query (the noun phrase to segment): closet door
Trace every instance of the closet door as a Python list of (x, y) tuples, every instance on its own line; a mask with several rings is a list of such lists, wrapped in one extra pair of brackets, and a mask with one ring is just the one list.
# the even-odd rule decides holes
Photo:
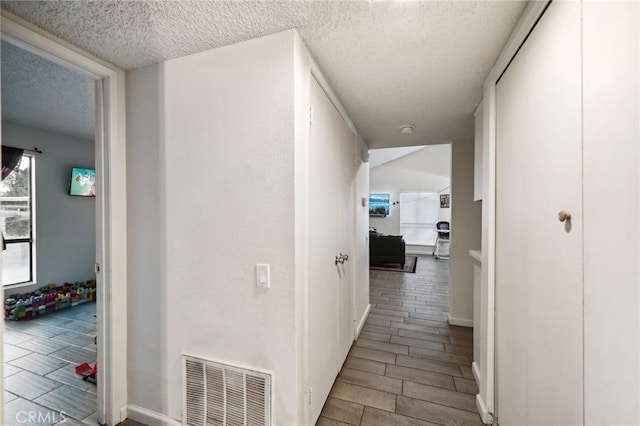
[[(501, 425), (574, 425), (583, 423), (583, 345), (582, 208), (581, 27), (581, 5), (577, 2), (552, 2), (498, 83), (496, 95), (497, 118), (496, 173), (496, 330), (497, 414)], [(559, 212), (563, 210), (571, 214), (571, 220), (559, 221)]]
[(339, 217), (338, 232), (338, 242), (339, 252), (348, 255), (348, 260), (343, 264), (339, 264), (338, 272), (339, 276), (338, 291), (338, 373), (341, 368), (353, 343), (355, 336), (354, 302), (355, 292), (355, 264), (354, 247), (355, 217), (354, 213), (355, 185), (354, 155), (355, 145), (355, 136), (341, 117), (337, 127), (336, 139), (338, 142), (338, 188), (336, 192), (338, 196)]
[[(309, 171), (309, 275), (309, 377), (312, 396), (310, 400), (310, 425), (315, 423), (354, 338), (353, 317), (353, 302), (354, 276), (352, 254), (354, 217), (353, 212), (353, 157), (354, 135), (316, 80), (311, 78), (311, 105), (313, 113), (313, 123), (310, 127)], [(336, 259), (341, 253), (350, 257), (343, 263), (336, 263)]]
[[(585, 380), (585, 425), (640, 425), (640, 285), (640, 179), (640, 2), (592, 2), (583, 2), (583, 133), (584, 238)], [(611, 235), (612, 222), (621, 232)]]

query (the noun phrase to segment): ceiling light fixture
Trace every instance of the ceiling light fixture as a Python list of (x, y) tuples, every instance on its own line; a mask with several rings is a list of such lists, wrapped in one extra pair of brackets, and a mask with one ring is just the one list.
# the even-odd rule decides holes
[(402, 125), (399, 129), (401, 134), (412, 134), (415, 127), (415, 125), (411, 124), (407, 124), (409, 125)]

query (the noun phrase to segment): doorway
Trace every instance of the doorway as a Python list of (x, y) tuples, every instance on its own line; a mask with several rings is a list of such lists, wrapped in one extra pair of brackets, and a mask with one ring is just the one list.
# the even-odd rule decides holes
[(23, 412), (33, 413), (33, 418), (61, 420), (67, 417), (97, 425), (96, 384), (93, 377), (83, 378), (74, 371), (79, 364), (93, 365), (96, 361), (97, 323), (95, 297), (96, 230), (95, 185), (95, 84), (93, 79), (28, 51), (6, 41), (2, 41), (2, 133), (4, 178), (0, 186), (0, 218), (6, 245), (2, 258), (4, 300), (12, 301), (6, 303), (4, 349), (6, 422), (10, 424), (22, 421)]
[[(370, 228), (379, 234), (390, 235), (402, 235), (406, 243), (406, 254), (411, 255), (434, 255), (438, 236), (436, 229), (438, 222), (451, 223), (451, 206), (450, 202), (451, 190), (452, 152), (450, 144), (377, 149), (370, 150), (370, 183), (369, 220)], [(443, 244), (441, 255), (444, 259), (448, 258), (449, 244)]]
[(126, 175), (124, 125), (124, 75), (122, 71), (107, 65), (75, 49), (62, 44), (47, 33), (33, 28), (19, 19), (3, 12), (2, 21), (2, 40), (38, 56), (80, 73), (92, 80), (95, 88), (95, 153), (94, 157), (96, 174), (95, 221), (95, 257), (97, 329), (97, 361), (103, 374), (98, 376), (96, 411), (97, 423), (110, 425), (117, 424), (126, 417), (126, 205)]

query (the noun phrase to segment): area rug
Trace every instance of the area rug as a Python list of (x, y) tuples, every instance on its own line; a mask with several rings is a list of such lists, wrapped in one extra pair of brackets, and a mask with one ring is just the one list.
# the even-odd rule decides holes
[(404, 268), (403, 269), (400, 264), (398, 264), (371, 265), (369, 270), (377, 270), (398, 272), (411, 273), (415, 273), (416, 269), (417, 260), (417, 256), (406, 256)]

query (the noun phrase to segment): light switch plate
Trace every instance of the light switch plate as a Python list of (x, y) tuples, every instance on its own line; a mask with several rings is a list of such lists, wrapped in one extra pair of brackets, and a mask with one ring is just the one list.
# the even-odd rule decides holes
[(256, 282), (258, 288), (270, 288), (270, 264), (256, 264)]

